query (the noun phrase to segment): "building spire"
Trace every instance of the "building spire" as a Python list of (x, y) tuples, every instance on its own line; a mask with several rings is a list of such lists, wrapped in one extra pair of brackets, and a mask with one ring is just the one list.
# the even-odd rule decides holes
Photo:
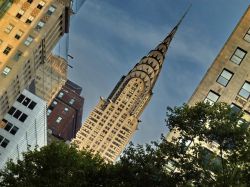
[(129, 73), (126, 77), (128, 79), (135, 77), (141, 78), (145, 83), (145, 93), (146, 93), (152, 90), (160, 72), (166, 54), (169, 46), (179, 26), (187, 14), (191, 7), (191, 5), (190, 5), (176, 25), (163, 41), (153, 50), (150, 51), (147, 56), (145, 56), (141, 59), (139, 63), (135, 65), (135, 66)]
[(178, 26), (179, 26), (189, 11), (191, 9), (192, 5), (193, 4), (190, 4), (185, 12), (179, 21), (177, 25)]
[(148, 55), (143, 57), (134, 67), (127, 75), (122, 77), (114, 89), (111, 93), (108, 98), (108, 100), (115, 102), (116, 100), (120, 95), (123, 90), (131, 79), (136, 78), (140, 79), (142, 80), (144, 84), (143, 89), (143, 93), (138, 98), (131, 111), (132, 113), (137, 110), (137, 108), (140, 102), (148, 95), (152, 95), (152, 90), (155, 84), (160, 72), (161, 71), (163, 62), (169, 46), (179, 26), (187, 14), (191, 7), (191, 4), (176, 25), (163, 41), (154, 49), (149, 52)]
[(97, 106), (92, 111), (79, 132), (73, 142), (77, 144), (80, 149), (85, 149), (92, 150), (96, 153), (100, 153), (105, 160), (113, 163), (120, 154), (132, 137), (133, 134), (136, 130), (140, 121), (139, 117), (142, 113), (150, 100), (152, 95), (152, 90), (160, 72), (167, 51), (171, 41), (175, 34), (179, 25), (187, 13), (187, 10), (178, 23), (163, 41), (153, 50), (148, 53), (148, 55), (143, 57), (126, 76), (123, 76), (117, 84), (114, 89), (106, 100), (101, 99)]

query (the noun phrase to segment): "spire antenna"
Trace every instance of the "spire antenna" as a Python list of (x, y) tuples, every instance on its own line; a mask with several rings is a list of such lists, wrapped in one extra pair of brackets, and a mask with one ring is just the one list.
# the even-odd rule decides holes
[(190, 4), (187, 9), (184, 13), (183, 15), (176, 26), (179, 26), (189, 11), (191, 9), (192, 5), (193, 4)]

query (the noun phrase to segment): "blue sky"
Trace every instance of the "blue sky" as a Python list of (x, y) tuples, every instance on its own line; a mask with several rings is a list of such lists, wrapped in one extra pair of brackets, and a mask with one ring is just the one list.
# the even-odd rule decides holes
[(181, 16), (190, 3), (192, 3), (192, 8), (181, 25), (172, 42), (170, 47), (160, 76), (153, 90), (154, 94), (149, 104), (141, 117), (141, 122), (139, 128), (134, 135), (133, 142), (142, 144), (150, 141), (159, 139), (161, 134), (166, 134), (168, 131), (164, 122), (167, 106), (178, 106), (186, 102), (190, 97), (198, 84), (229, 36), (239, 20), (248, 6), (248, 1), (243, 0), (150, 0), (87, 0), (78, 13), (73, 18), (71, 23), (70, 44), (70, 54), (75, 58), (69, 62), (74, 68), (69, 70), (69, 79), (83, 87), (83, 94), (85, 101), (83, 119), (85, 119), (98, 101), (100, 96), (107, 98), (110, 93), (122, 75), (126, 75), (131, 68), (145, 55), (159, 43), (170, 31), (178, 21)]

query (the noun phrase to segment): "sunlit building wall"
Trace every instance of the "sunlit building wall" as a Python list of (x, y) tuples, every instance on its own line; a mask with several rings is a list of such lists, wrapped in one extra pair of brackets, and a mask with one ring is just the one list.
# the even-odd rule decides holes
[(86, 149), (92, 151), (93, 153), (97, 153), (108, 162), (114, 162), (118, 157), (129, 142), (137, 128), (140, 121), (140, 117), (145, 108), (150, 100), (153, 93), (152, 90), (161, 71), (164, 59), (171, 41), (175, 34), (180, 23), (180, 21), (165, 39), (154, 49), (141, 59), (127, 75), (122, 77), (113, 90), (107, 99), (101, 98), (98, 104), (92, 111), (82, 126), (73, 142), (80, 149)]
[(59, 40), (69, 29), (69, 17), (71, 13), (71, 0), (14, 0), (5, 11), (0, 19), (0, 85), (1, 83), (0, 92), (0, 119), (2, 119), (5, 113), (10, 109), (16, 98), (31, 82), (35, 77), (35, 73), (41, 64), (44, 64), (51, 53), (51, 51)]

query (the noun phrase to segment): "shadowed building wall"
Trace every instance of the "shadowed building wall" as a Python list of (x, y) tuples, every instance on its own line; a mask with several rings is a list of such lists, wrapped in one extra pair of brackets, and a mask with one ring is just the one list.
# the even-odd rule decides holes
[[(51, 104), (48, 108), (48, 113), (47, 111), (48, 119), (48, 143), (49, 143), (54, 139), (58, 138), (56, 139), (67, 141), (71, 141), (73, 137), (74, 138), (75, 138), (77, 131), (81, 128), (83, 110), (84, 98), (80, 95), (82, 90), (82, 88), (76, 84), (68, 80), (67, 81), (66, 83), (59, 92), (55, 99), (51, 102)], [(51, 136), (52, 133), (54, 137)]]

